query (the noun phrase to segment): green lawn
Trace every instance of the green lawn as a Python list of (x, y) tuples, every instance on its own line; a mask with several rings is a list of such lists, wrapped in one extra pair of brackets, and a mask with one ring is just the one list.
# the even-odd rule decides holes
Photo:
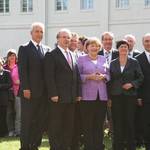
[[(19, 150), (20, 146), (19, 138), (4, 138), (0, 139), (0, 150)], [(42, 141), (42, 146), (41, 144), (40, 150), (49, 150), (49, 145), (48, 140), (45, 136)]]
[[(4, 138), (0, 139), (0, 150), (19, 150), (20, 147), (19, 138)], [(49, 145), (48, 140), (45, 136), (42, 141), (42, 146), (41, 144), (40, 150), (49, 150)], [(105, 137), (104, 144), (105, 142), (106, 150), (111, 150), (111, 141), (109, 137)], [(142, 149), (137, 149), (140, 150), (144, 150), (144, 148), (140, 148)]]

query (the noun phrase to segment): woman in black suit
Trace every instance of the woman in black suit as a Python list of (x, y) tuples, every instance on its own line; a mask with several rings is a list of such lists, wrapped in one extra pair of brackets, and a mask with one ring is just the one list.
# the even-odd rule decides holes
[(2, 65), (2, 61), (0, 58), (0, 137), (2, 137), (6, 135), (7, 133), (7, 129), (6, 116), (8, 101), (8, 91), (11, 86), (11, 78), (9, 72), (3, 69)]
[(137, 90), (141, 84), (144, 78), (140, 67), (137, 61), (133, 58), (128, 57), (128, 53), (129, 45), (127, 41), (125, 40), (120, 40), (122, 41), (118, 41), (116, 46), (119, 52), (119, 58), (116, 59), (111, 62), (110, 67), (110, 74), (111, 78), (109, 90), (110, 94), (110, 97), (112, 101), (112, 111), (113, 129), (114, 133), (113, 146), (113, 150), (124, 150), (126, 146), (127, 150), (135, 150), (134, 133), (134, 120), (135, 114)]

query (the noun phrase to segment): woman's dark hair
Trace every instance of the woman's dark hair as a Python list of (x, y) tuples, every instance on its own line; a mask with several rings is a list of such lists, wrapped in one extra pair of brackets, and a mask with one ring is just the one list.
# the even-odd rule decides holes
[(82, 37), (79, 37), (79, 42), (80, 40), (83, 46), (85, 43), (88, 39), (88, 38), (84, 36), (80, 36)]
[(10, 49), (7, 54), (6, 60), (5, 64), (9, 65), (9, 63), (8, 58), (13, 54), (15, 54), (16, 58), (16, 62), (14, 63), (17, 63), (17, 55), (14, 49), (10, 50), (12, 49)]
[(127, 41), (128, 40), (123, 39), (123, 40), (118, 41), (117, 40), (116, 45), (117, 50), (122, 44), (126, 44), (128, 47), (129, 49), (129, 45)]

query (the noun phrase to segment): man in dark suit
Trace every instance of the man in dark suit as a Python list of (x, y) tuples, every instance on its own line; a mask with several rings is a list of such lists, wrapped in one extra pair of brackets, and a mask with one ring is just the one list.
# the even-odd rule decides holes
[(66, 29), (63, 29), (58, 32), (57, 37), (57, 45), (58, 45), (51, 53), (47, 53), (45, 57), (45, 76), (47, 87), (49, 101), (50, 105), (49, 112), (49, 138), (51, 146), (51, 150), (66, 150), (71, 147), (72, 141), (73, 132), (74, 124), (74, 119), (75, 103), (76, 101), (80, 101), (81, 97), (80, 96), (81, 89), (80, 88), (80, 79), (74, 56), (70, 50), (69, 52), (68, 46), (70, 41), (71, 35), (70, 31)]
[(44, 27), (45, 26), (41, 23), (33, 23), (31, 29), (31, 36), (32, 38), (29, 43), (26, 44), (22, 46), (20, 46), (18, 54), (18, 59), (19, 73), (21, 84), (21, 134), (20, 138), (21, 144), (21, 150), (37, 150), (42, 138), (42, 127), (44, 120), (46, 109), (45, 105), (46, 103), (46, 96), (44, 83), (43, 64), (44, 55), (49, 49), (49, 48), (42, 44), (41, 41), (43, 37)]
[(124, 36), (125, 40), (127, 40), (129, 45), (129, 51), (128, 55), (133, 58), (140, 54), (141, 52), (139, 50), (135, 49), (134, 48), (136, 41), (136, 40), (135, 36), (131, 34), (128, 34)]
[[(142, 120), (142, 102), (139, 100), (137, 100), (136, 110), (135, 117), (135, 138), (137, 147), (141, 147), (143, 144), (142, 128), (142, 123), (143, 125)], [(134, 47), (136, 43), (136, 39), (134, 35), (130, 34), (127, 34), (123, 37), (128, 41), (129, 47), (129, 51), (128, 56), (132, 57), (133, 58), (134, 58), (141, 53), (141, 52), (136, 49), (134, 49)]]
[(149, 91), (150, 87), (150, 33), (148, 33), (144, 35), (143, 40), (144, 52), (139, 55), (136, 57), (139, 62), (140, 65), (144, 75), (144, 80), (142, 85), (140, 89), (139, 90), (139, 99), (141, 99), (143, 103), (143, 121), (142, 121), (144, 133), (144, 141), (146, 149), (146, 150), (150, 150), (150, 118), (148, 116), (150, 113), (150, 95)]
[[(117, 58), (118, 58), (119, 54), (117, 50), (112, 47), (113, 46), (114, 34), (111, 32), (105, 32), (103, 33), (102, 34), (101, 39), (103, 47), (102, 48), (99, 52), (99, 53), (97, 54), (102, 55), (106, 58), (108, 65), (110, 65), (111, 61)], [(106, 129), (108, 126), (109, 130), (109, 133), (112, 134), (112, 120), (110, 108), (111, 106), (111, 100), (110, 101), (109, 99), (108, 104), (106, 119), (105, 123), (106, 125)], [(109, 88), (109, 83), (107, 83), (107, 88)]]
[(101, 55), (105, 56), (106, 59), (108, 64), (110, 64), (110, 62), (118, 57), (118, 51), (116, 50), (112, 47), (113, 45), (113, 41), (114, 37), (113, 33), (109, 32), (104, 32), (101, 37), (102, 44), (103, 46), (101, 50), (100, 50), (98, 54)]

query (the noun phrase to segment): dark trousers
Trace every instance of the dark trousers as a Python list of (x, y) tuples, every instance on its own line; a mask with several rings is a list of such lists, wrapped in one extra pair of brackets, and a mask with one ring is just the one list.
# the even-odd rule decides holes
[(21, 99), (21, 133), (20, 137), (21, 145), (21, 150), (32, 150), (37, 149), (37, 147), (41, 144), (42, 136), (44, 128), (45, 122), (46, 112), (47, 114), (46, 101), (45, 96), (43, 96), (39, 98), (33, 98), (29, 100), (28, 100), (24, 98)]
[(143, 122), (144, 139), (144, 143), (145, 143), (146, 150), (150, 150), (150, 116), (149, 118), (150, 112), (150, 103), (144, 103), (143, 106), (143, 111), (142, 115), (143, 119), (142, 124)]
[(105, 118), (106, 112), (106, 108), (107, 102), (102, 101), (98, 100), (94, 100), (96, 101), (81, 101), (80, 107), (81, 113), (82, 126), (83, 132), (82, 130), (84, 137), (84, 150), (104, 150), (103, 139), (103, 126)]
[(112, 111), (113, 129), (114, 136), (113, 143), (113, 150), (124, 150), (126, 146), (127, 150), (135, 150), (135, 146), (134, 127), (135, 114), (136, 102), (136, 97), (130, 96), (118, 95), (120, 96), (112, 96)]
[(8, 132), (12, 132), (10, 131), (14, 132), (15, 130), (15, 111), (14, 104), (14, 100), (10, 100), (8, 101), (7, 112), (7, 120)]
[(0, 137), (4, 137), (7, 133), (8, 132), (7, 129), (6, 117), (7, 111), (7, 106), (0, 106)]
[(76, 102), (78, 103), (75, 103), (75, 114), (74, 112), (75, 119), (74, 124), (73, 137), (72, 141), (71, 150), (80, 150), (80, 146), (84, 143), (83, 142), (81, 138), (81, 134), (84, 134), (80, 131), (82, 131), (81, 128), (82, 128), (81, 123), (81, 117), (80, 106), (80, 102)]
[(143, 139), (144, 141), (143, 136), (143, 122), (142, 117), (143, 107), (142, 106), (138, 106), (137, 104), (136, 108), (135, 117), (135, 126), (134, 124), (135, 130), (135, 136), (136, 146), (138, 147), (139, 145), (139, 147), (143, 145)]
[(49, 141), (51, 148), (51, 150), (68, 150), (71, 146), (73, 134), (74, 124), (74, 118), (75, 104), (71, 103), (58, 103), (50, 102), (49, 107), (49, 118), (48, 131)]

